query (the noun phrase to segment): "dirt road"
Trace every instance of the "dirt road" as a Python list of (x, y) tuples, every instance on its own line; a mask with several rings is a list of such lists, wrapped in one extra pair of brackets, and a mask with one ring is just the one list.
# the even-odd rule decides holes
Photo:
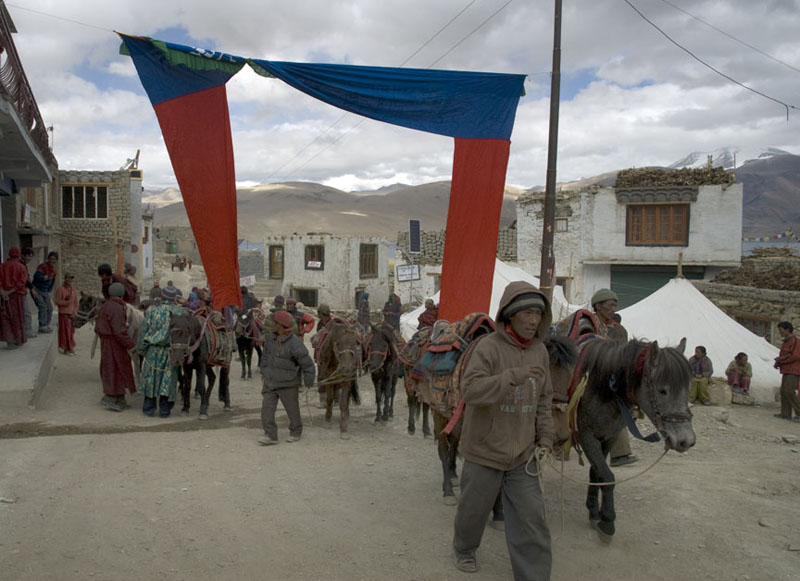
[[(374, 424), (372, 387), (362, 382), (363, 406), (354, 410), (350, 441), (339, 440), (337, 429), (325, 429), (319, 409), (303, 406), (305, 430), (302, 442), (259, 447), (260, 377), (240, 382), (236, 366), (232, 386), (233, 412), (226, 415), (214, 401), (207, 423), (190, 417), (147, 418), (138, 411), (142, 399), (130, 398), (134, 408), (119, 414), (100, 409), (101, 391), (96, 361), (88, 360), (91, 328), (77, 334), (79, 357), (60, 357), (39, 411), (0, 409), (0, 578), (20, 580), (259, 579), (511, 579), (503, 534), (488, 527), (478, 557), (481, 570), (470, 577), (453, 569), (450, 548), (454, 508), (442, 504), (439, 466), (433, 441), (406, 435), (404, 397), (397, 398), (395, 420), (384, 426)], [(590, 528), (583, 504), (585, 487), (569, 481), (562, 482), (553, 471), (545, 473), (544, 484), (554, 549), (553, 580), (800, 579), (800, 425), (774, 419), (775, 404), (760, 408), (732, 408), (727, 423), (715, 419), (722, 408), (695, 408), (696, 447), (682, 456), (671, 451), (651, 472), (617, 487), (617, 536), (610, 546), (603, 545)], [(638, 473), (660, 454), (660, 445), (633, 444), (642, 462), (616, 471), (619, 478)], [(565, 466), (568, 476), (585, 480), (588, 472), (573, 460)], [(286, 436), (286, 416), (280, 415), (281, 438)]]

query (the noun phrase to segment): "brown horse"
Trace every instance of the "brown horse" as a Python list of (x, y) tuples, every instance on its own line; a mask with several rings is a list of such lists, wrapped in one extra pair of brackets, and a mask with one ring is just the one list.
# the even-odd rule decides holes
[(333, 318), (325, 328), (325, 336), (321, 338), (318, 347), (318, 386), (326, 395), (326, 408), (325, 419), (327, 423), (331, 421), (334, 400), (338, 397), (340, 412), (340, 433), (342, 439), (349, 439), (348, 427), (350, 398), (358, 406), (360, 402), (356, 381), (361, 365), (361, 346), (358, 340), (358, 333), (355, 325), (343, 319)]
[[(453, 489), (453, 480), (457, 479), (456, 460), (459, 446), (464, 405), (461, 396), (461, 377), (472, 352), (479, 339), (494, 330), (494, 323), (486, 314), (473, 313), (456, 322), (438, 321), (432, 329), (430, 341), (408, 375), (411, 382), (415, 382), (414, 390), (421, 395), (422, 401), (428, 403), (433, 411), (434, 429), (438, 442), (437, 449), (443, 472), (443, 495), (445, 504), (454, 505), (456, 501)], [(496, 504), (494, 520), (502, 521), (501, 507)]]

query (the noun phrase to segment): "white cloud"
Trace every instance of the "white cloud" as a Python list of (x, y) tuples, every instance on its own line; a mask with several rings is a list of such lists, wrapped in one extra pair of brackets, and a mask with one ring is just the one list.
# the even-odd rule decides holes
[[(173, 0), (27, 0), (24, 6), (7, 5), (19, 33), (13, 36), (46, 123), (54, 126), (55, 152), (61, 168), (117, 169), (138, 150), (148, 190), (176, 184), (155, 116), (127, 57), (118, 54), (119, 40), (113, 30), (217, 49), (239, 55), (266, 59), (400, 66), (465, 6), (463, 0), (372, 2), (333, 2), (318, 0), (265, 4), (248, 0)], [(630, 166), (668, 165), (690, 152), (733, 144), (753, 148), (774, 146), (800, 153), (797, 111), (786, 121), (784, 108), (720, 78), (663, 37), (621, 1), (601, 0), (595, 2), (565, 3), (562, 30), (562, 85), (558, 177), (565, 181)], [(450, 178), (453, 140), (365, 121), (303, 95), (277, 80), (261, 78), (246, 67), (227, 84), (238, 182), (253, 183), (280, 180), (310, 180), (349, 190), (379, 187), (397, 182), (414, 184)], [(549, 76), (552, 54), (552, 4), (520, 2), (510, 4), (476, 32), (471, 32), (504, 4), (506, 0), (484, 0), (473, 4), (405, 65), (426, 68), (461, 41), (436, 67), (529, 74), (514, 129), (507, 182), (523, 188), (545, 183), (549, 108)], [(800, 106), (797, 88), (800, 74), (731, 40), (662, 2), (635, 0), (635, 4), (674, 39), (720, 70), (775, 98)], [(795, 0), (701, 0), (680, 3), (690, 12), (800, 69), (800, 8)]]

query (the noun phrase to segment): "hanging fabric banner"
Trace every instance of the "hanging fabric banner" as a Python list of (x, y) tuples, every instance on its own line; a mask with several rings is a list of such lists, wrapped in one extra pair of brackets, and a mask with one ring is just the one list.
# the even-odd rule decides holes
[(217, 57), (187, 54), (173, 45), (125, 35), (121, 35), (157, 116), (212, 293), (215, 309), (233, 305), (241, 308), (242, 302), (239, 281), (235, 176), (233, 149), (225, 84), (246, 62), (242, 59), (217, 53)]
[[(260, 75), (277, 78), (309, 95), (344, 110), (392, 124), (455, 138), (454, 164), (448, 216), (440, 304), (440, 316), (454, 320), (474, 311), (487, 312), (489, 308), (497, 239), (511, 135), (518, 102), (523, 93), (524, 75), (287, 62), (250, 59), (137, 37), (123, 36), (127, 52), (131, 55), (158, 116), (172, 160), (184, 198), (199, 185), (186, 174), (196, 170), (197, 160), (179, 159), (191, 154), (182, 150), (184, 135), (197, 140), (205, 153), (211, 144), (190, 126), (212, 127), (224, 142), (216, 145), (216, 155), (230, 156), (230, 169), (220, 163), (214, 188), (205, 188), (201, 197), (206, 204), (206, 196), (221, 195), (228, 202), (232, 191), (234, 224), (232, 243), (235, 251), (235, 194), (229, 122), (223, 84), (246, 62)], [(197, 117), (201, 110), (214, 111), (214, 119), (224, 116), (226, 122), (210, 121), (207, 112)], [(216, 225), (221, 215), (203, 208)], [(200, 238), (212, 235), (206, 231), (199, 233), (191, 223), (200, 247)], [(228, 189), (216, 189), (225, 178), (231, 180)], [(178, 168), (188, 185), (185, 191)]]

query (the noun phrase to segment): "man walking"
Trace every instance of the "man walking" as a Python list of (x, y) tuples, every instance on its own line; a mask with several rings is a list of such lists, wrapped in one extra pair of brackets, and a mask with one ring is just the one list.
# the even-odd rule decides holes
[(302, 379), (306, 386), (310, 386), (314, 383), (316, 368), (300, 337), (292, 332), (293, 318), (286, 310), (278, 310), (273, 315), (272, 332), (266, 336), (261, 364), (263, 385), (262, 390), (263, 399), (261, 417), (264, 434), (258, 441), (261, 445), (273, 445), (278, 443), (278, 433), (275, 417), (278, 401), (282, 403), (289, 419), (289, 436), (286, 442), (298, 442), (301, 438), (303, 429), (298, 395)]
[(479, 547), (488, 516), (499, 493), (503, 501), (506, 540), (515, 579), (549, 580), (551, 568), (551, 539), (544, 513), (543, 497), (536, 474), (540, 468), (533, 458), (536, 447), (551, 451), (555, 435), (551, 412), (552, 388), (549, 373), (549, 356), (541, 340), (549, 329), (552, 317), (549, 299), (535, 287), (525, 282), (511, 282), (503, 293), (496, 318), (496, 330), (475, 346), (463, 376), (463, 398), (466, 404), (461, 440), (461, 452), (465, 459), (461, 479), (461, 494), (455, 519), (453, 544), (456, 569), (466, 572), (477, 572), (476, 551)]

